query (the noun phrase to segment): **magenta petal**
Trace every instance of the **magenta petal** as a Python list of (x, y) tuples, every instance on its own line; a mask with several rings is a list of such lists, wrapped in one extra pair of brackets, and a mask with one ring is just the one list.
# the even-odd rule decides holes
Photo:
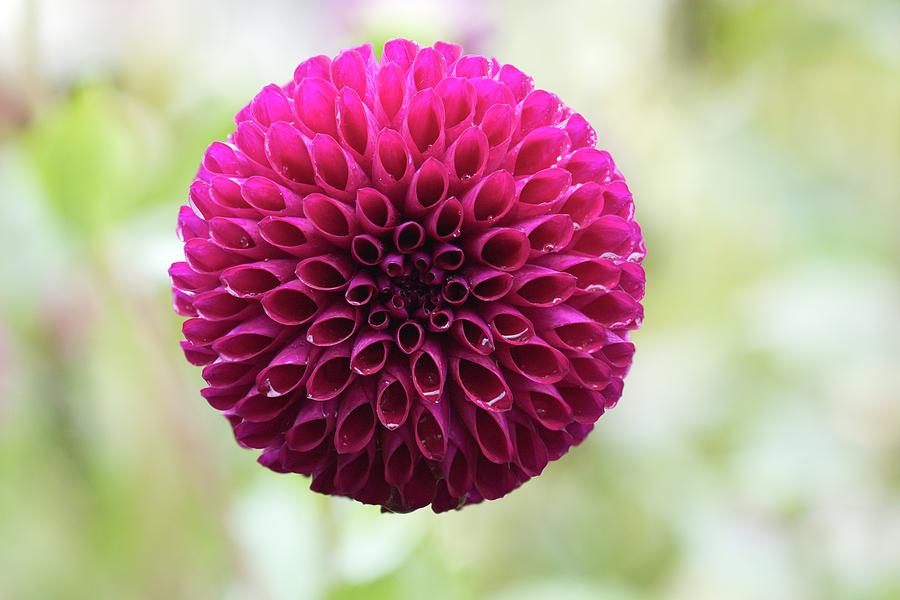
[(410, 365), (413, 386), (423, 400), (433, 403), (440, 400), (446, 379), (447, 364), (444, 349), (431, 339), (427, 339), (419, 351), (411, 356)]
[(297, 452), (308, 452), (319, 446), (333, 431), (335, 424), (335, 402), (309, 402), (303, 404), (286, 436), (286, 442), (289, 448)]
[(468, 268), (466, 272), (466, 276), (469, 282), (469, 286), (472, 296), (484, 301), (495, 301), (501, 299), (509, 292), (513, 285), (513, 276), (509, 273), (504, 272), (481, 266), (474, 266)]
[(443, 155), (445, 147), (445, 135), (443, 124), (445, 119), (443, 106), (439, 97), (433, 89), (426, 89), (417, 93), (410, 99), (407, 111), (407, 118), (404, 124), (403, 133), (407, 140), (407, 146), (413, 155), (416, 165), (420, 165), (427, 158), (433, 156), (438, 157)]
[(342, 254), (328, 254), (308, 258), (297, 264), (295, 272), (298, 279), (312, 289), (329, 292), (340, 291), (346, 289), (356, 269), (348, 257)]
[(346, 454), (358, 452), (366, 446), (374, 435), (376, 422), (374, 403), (369, 386), (362, 385), (355, 383), (352, 389), (339, 405), (335, 434), (335, 447), (338, 453)]
[(502, 412), (512, 409), (513, 396), (503, 375), (493, 360), (481, 355), (465, 351), (458, 351), (450, 360), (451, 371), (456, 382), (467, 399), (485, 410)]
[(538, 383), (555, 383), (560, 381), (566, 376), (570, 367), (565, 355), (534, 335), (526, 343), (515, 346), (499, 346), (497, 353), (501, 363), (508, 369)]
[(512, 176), (506, 171), (497, 171), (484, 178), (462, 196), (462, 202), (465, 225), (474, 228), (488, 227), (503, 218), (514, 206), (516, 186)]
[(381, 424), (389, 430), (394, 430), (401, 426), (406, 420), (413, 402), (414, 391), (408, 369), (396, 367), (389, 367), (382, 372), (377, 385), (376, 408), (376, 413)]
[(424, 214), (431, 208), (439, 204), (446, 198), (449, 188), (449, 177), (447, 169), (443, 163), (435, 158), (427, 158), (422, 164), (411, 180), (405, 199), (404, 210), (413, 216), (420, 216)]
[(396, 330), (395, 339), (397, 346), (403, 353), (408, 355), (412, 354), (421, 348), (425, 340), (425, 331), (421, 324), (414, 320), (407, 320), (399, 325)]
[(463, 224), (463, 209), (460, 201), (455, 198), (448, 198), (430, 212), (427, 218), (426, 225), (426, 230), (431, 238), (441, 241), (448, 241), (457, 238), (461, 235)]
[(370, 375), (380, 372), (385, 365), (390, 355), (391, 343), (391, 337), (388, 333), (371, 330), (363, 330), (354, 340), (351, 355), (350, 365), (352, 370), (361, 375)]
[(298, 83), (294, 95), (294, 108), (301, 123), (308, 129), (311, 134), (325, 134), (333, 138), (337, 136), (337, 131), (335, 115), (335, 108), (337, 91), (331, 83), (323, 79), (313, 78), (306, 78)]
[(179, 239), (183, 242), (195, 238), (208, 238), (208, 226), (205, 220), (196, 214), (194, 210), (189, 206), (184, 205), (179, 208), (177, 227), (177, 232)]
[(519, 176), (532, 174), (552, 166), (558, 161), (561, 156), (565, 156), (570, 143), (566, 131), (553, 127), (541, 127), (530, 132), (512, 152), (508, 162), (514, 175)]
[(388, 196), (394, 199), (400, 198), (405, 192), (413, 175), (414, 169), (413, 162), (402, 136), (396, 130), (385, 128), (378, 135), (372, 161), (372, 181), (374, 186)]
[(357, 331), (361, 322), (361, 310), (339, 301), (319, 312), (308, 328), (306, 338), (308, 342), (316, 346), (323, 347), (334, 346), (350, 339)]
[(482, 315), (489, 324), (495, 341), (513, 345), (520, 345), (529, 341), (533, 336), (535, 331), (533, 323), (524, 315), (514, 307), (498, 303), (491, 303), (484, 308)]
[(368, 179), (359, 166), (338, 143), (331, 135), (318, 134), (313, 139), (311, 145), (311, 154), (316, 184), (330, 196), (345, 202), (349, 202), (354, 198), (357, 189), (368, 184)]
[(333, 244), (341, 248), (349, 248), (353, 237), (357, 233), (356, 216), (352, 208), (343, 203), (325, 195), (316, 193), (308, 195), (303, 199), (303, 211), (309, 222), (319, 235)]
[(326, 300), (322, 292), (315, 290), (298, 280), (293, 280), (265, 293), (261, 299), (262, 308), (271, 319), (283, 325), (300, 325), (308, 322), (314, 318)]
[(573, 275), (535, 266), (525, 266), (517, 272), (514, 285), (507, 299), (512, 305), (532, 307), (551, 307), (561, 304), (570, 298), (575, 290), (576, 279)]
[(453, 337), (463, 347), (475, 353), (487, 356), (493, 353), (494, 349), (493, 335), (488, 325), (480, 314), (470, 309), (461, 309), (456, 312), (452, 328)]
[(283, 331), (280, 325), (263, 314), (250, 320), (242, 322), (226, 334), (221, 336), (213, 343), (212, 348), (222, 357), (229, 360), (244, 361), (258, 356), (276, 345)]
[(372, 188), (364, 188), (358, 190), (355, 208), (357, 220), (361, 229), (372, 235), (379, 236), (386, 234), (392, 230), (398, 219), (396, 209), (391, 201), (383, 194)]
[(294, 277), (295, 260), (283, 259), (274, 259), (234, 266), (223, 271), (220, 276), (221, 281), (229, 293), (240, 298), (256, 298)]
[(512, 458), (513, 446), (507, 421), (503, 413), (484, 409), (466, 399), (457, 398), (455, 405), (467, 429), (478, 445), (482, 454), (488, 461), (498, 464), (508, 463)]
[(447, 452), (449, 419), (448, 413), (449, 403), (439, 404), (417, 404), (413, 415), (414, 437), (417, 445), (422, 454), (426, 459), (434, 461), (441, 461)]
[(511, 272), (520, 269), (526, 262), (530, 253), (530, 247), (527, 236), (520, 230), (508, 228), (491, 228), (467, 240), (466, 245), (467, 253), (483, 264), (501, 271)]
[(266, 135), (265, 147), (267, 156), (273, 169), (284, 178), (287, 184), (292, 186), (297, 192), (311, 190), (315, 184), (315, 173), (307, 141), (295, 127), (283, 121), (272, 123)]
[(327, 349), (313, 368), (306, 384), (308, 398), (312, 400), (325, 401), (339, 396), (355, 378), (356, 374), (350, 369), (350, 346), (345, 343)]
[(221, 287), (197, 294), (192, 300), (192, 306), (198, 316), (211, 321), (241, 319), (245, 318), (259, 311), (258, 307), (253, 305), (249, 300), (236, 297)]
[(268, 366), (261, 370), (256, 378), (256, 387), (262, 394), (270, 396), (278, 396), (287, 394), (301, 386), (305, 381), (311, 369), (310, 364), (315, 364), (317, 358), (321, 354), (321, 350), (299, 338), (284, 347), (271, 361)]

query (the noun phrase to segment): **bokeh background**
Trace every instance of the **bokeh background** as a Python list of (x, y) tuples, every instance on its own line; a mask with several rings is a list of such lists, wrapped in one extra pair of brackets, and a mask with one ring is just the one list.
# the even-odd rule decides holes
[[(672, 0), (436, 1), (4, 0), (0, 3), (0, 594), (1, 598), (452, 599), (900, 599), (900, 4), (890, 0)], [(179, 321), (171, 311), (166, 268), (180, 253), (174, 230), (176, 214), (206, 144), (229, 133), (232, 115), (265, 83), (285, 81), (301, 58), (398, 36), (450, 40), (517, 65), (589, 118), (629, 179), (648, 241), (646, 319), (623, 398), (586, 443), (508, 498), (452, 514), (380, 515), (376, 509), (312, 494), (305, 479), (268, 473), (233, 442), (227, 423), (199, 397), (199, 369), (187, 366), (178, 347)]]

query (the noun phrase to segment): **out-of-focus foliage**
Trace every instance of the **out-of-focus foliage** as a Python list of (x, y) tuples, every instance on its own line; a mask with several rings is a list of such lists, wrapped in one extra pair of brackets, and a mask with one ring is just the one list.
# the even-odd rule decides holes
[[(391, 598), (589, 599), (890, 599), (900, 597), (900, 104), (900, 6), (890, 0), (819, 2), (811, 0), (461, 1), (226, 2), (10, 0), (0, 10), (0, 598), (302, 598), (340, 600)], [(648, 241), (646, 320), (623, 399), (584, 445), (506, 499), (449, 515), (380, 516), (375, 509), (311, 494), (303, 478), (272, 475), (232, 442), (227, 424), (199, 398), (200, 377), (180, 357), (178, 320), (170, 310), (165, 268), (179, 256), (174, 220), (205, 144), (228, 133), (232, 114), (264, 83), (284, 80), (305, 56), (402, 35), (428, 42), (444, 37), (518, 65), (589, 118), (629, 179)]]

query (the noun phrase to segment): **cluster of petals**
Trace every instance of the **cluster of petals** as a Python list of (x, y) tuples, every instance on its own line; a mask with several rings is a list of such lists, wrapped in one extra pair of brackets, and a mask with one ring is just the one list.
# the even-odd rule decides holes
[(189, 362), (202, 368), (204, 399), (227, 417), (241, 446), (260, 450), (259, 463), (273, 470), (311, 476), (311, 489), (405, 512), (430, 505), (438, 512), (504, 496), (581, 442), (601, 415), (618, 401), (635, 348), (627, 336), (642, 320), (644, 245), (627, 185), (608, 153), (595, 148), (596, 134), (587, 121), (517, 68), (443, 42), (427, 48), (403, 39), (387, 42), (379, 61), (368, 45), (304, 61), (286, 85), (267, 85), (237, 114), (234, 133), (208, 147), (177, 222), (185, 259), (170, 266), (176, 312), (184, 316), (182, 348)]

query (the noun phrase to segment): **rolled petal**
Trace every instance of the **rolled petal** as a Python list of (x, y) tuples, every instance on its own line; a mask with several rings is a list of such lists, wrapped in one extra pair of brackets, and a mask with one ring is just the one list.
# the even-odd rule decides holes
[(611, 290), (619, 283), (620, 275), (620, 269), (612, 260), (579, 255), (552, 254), (543, 257), (534, 262), (539, 266), (553, 270), (570, 274), (576, 278), (576, 292), (580, 295), (588, 293), (606, 292)]
[(531, 175), (556, 164), (567, 153), (570, 143), (568, 136), (564, 130), (554, 127), (540, 127), (528, 133), (519, 145), (511, 151), (507, 164), (514, 176)]
[(571, 367), (568, 375), (567, 380), (574, 385), (579, 385), (589, 389), (599, 391), (603, 389), (609, 384), (611, 376), (611, 371), (606, 361), (595, 358), (589, 354), (570, 351), (566, 351), (566, 355)]
[(353, 238), (357, 232), (356, 217), (353, 209), (343, 203), (322, 194), (315, 193), (305, 197), (303, 203), (303, 210), (309, 222), (321, 237), (341, 248), (349, 248)]
[(397, 200), (403, 196), (410, 184), (415, 168), (411, 157), (401, 134), (392, 129), (384, 128), (378, 135), (374, 151), (372, 163), (372, 182), (375, 187), (392, 199)]
[(358, 163), (365, 166), (370, 165), (377, 132), (376, 125), (377, 121), (363, 102), (358, 92), (348, 87), (344, 87), (338, 94), (337, 104), (339, 133), (344, 146)]
[(506, 84), (513, 94), (516, 101), (520, 102), (530, 93), (533, 88), (533, 79), (514, 66), (507, 64), (502, 66), (497, 76), (498, 80)]
[(296, 264), (294, 260), (286, 259), (274, 259), (234, 266), (223, 271), (219, 278), (229, 293), (240, 298), (256, 298), (277, 287), (281, 284), (293, 278)]
[[(467, 128), (473, 124), (475, 115), (476, 94), (474, 87), (467, 79), (465, 75), (460, 75), (459, 77), (446, 79), (440, 82), (435, 88), (442, 101), (445, 111), (444, 131), (447, 138), (452, 142)], [(459, 69), (458, 63), (455, 68)]]
[(374, 407), (374, 403), (369, 386), (362, 385), (357, 382), (340, 404), (338, 410), (335, 434), (335, 448), (339, 454), (349, 454), (361, 451), (371, 441), (375, 431), (376, 420)]
[(466, 253), (481, 263), (498, 270), (510, 272), (519, 270), (526, 262), (530, 253), (530, 247), (527, 236), (520, 230), (505, 228), (493, 228), (485, 231), (466, 241)]
[(514, 437), (516, 464), (530, 477), (535, 477), (541, 474), (549, 461), (549, 456), (545, 444), (531, 423), (520, 417), (510, 416)]
[[(441, 243), (436, 244), (433, 254), (433, 262), (434, 268), (445, 271), (454, 271), (460, 268), (464, 263), (466, 256), (462, 249), (442, 241)], [(435, 278), (426, 283), (437, 283), (443, 279)]]
[(350, 346), (345, 343), (340, 345), (328, 348), (313, 368), (306, 384), (308, 399), (319, 401), (325, 401), (336, 397), (342, 393), (355, 378), (356, 374), (350, 369)]
[(643, 309), (640, 304), (624, 291), (612, 291), (598, 296), (581, 296), (574, 298), (572, 304), (590, 318), (604, 325), (609, 328), (616, 329), (633, 328), (634, 324), (639, 324), (643, 317)]
[(520, 220), (553, 212), (564, 202), (571, 183), (571, 174), (566, 170), (555, 167), (550, 167), (539, 171), (520, 181), (516, 185), (516, 202), (509, 215), (510, 219)]
[(176, 232), (180, 240), (185, 243), (188, 239), (199, 238), (205, 239), (209, 237), (209, 230), (207, 222), (201, 217), (197, 215), (192, 207), (183, 204), (179, 209)]
[(446, 380), (447, 366), (446, 356), (442, 347), (432, 339), (427, 339), (422, 347), (411, 356), (410, 365), (413, 386), (421, 398), (427, 402), (438, 402), (441, 398)]
[(629, 256), (635, 247), (637, 238), (639, 237), (632, 224), (618, 216), (606, 215), (599, 218), (584, 229), (580, 230), (573, 241), (572, 247), (574, 251), (593, 256), (610, 256), (625, 257)]
[(352, 370), (361, 375), (366, 376), (380, 372), (384, 367), (390, 355), (391, 345), (391, 335), (385, 332), (368, 329), (361, 332), (354, 340), (351, 355), (350, 365)]
[(441, 241), (447, 241), (457, 238), (461, 235), (463, 224), (463, 210), (460, 201), (455, 198), (448, 198), (430, 212), (427, 218), (426, 224), (426, 228), (431, 238)]
[(301, 203), (300, 197), (292, 191), (287, 188), (277, 184), (267, 177), (254, 176), (245, 180), (241, 185), (241, 195), (245, 202), (263, 215), (280, 215), (288, 211), (299, 211)]
[(431, 208), (438, 205), (446, 198), (449, 191), (449, 175), (444, 163), (432, 157), (425, 160), (413, 176), (406, 194), (404, 208), (407, 214), (417, 217), (423, 215)]
[(494, 349), (493, 335), (489, 327), (480, 314), (470, 309), (461, 309), (456, 312), (452, 328), (453, 337), (463, 347), (475, 353), (487, 356), (493, 353)]
[(298, 280), (292, 280), (264, 294), (261, 299), (262, 308), (271, 319), (283, 325), (300, 325), (311, 321), (325, 304), (327, 299), (323, 293), (310, 287)]
[(426, 47), (420, 49), (411, 67), (411, 76), (414, 87), (418, 90), (429, 90), (444, 78), (446, 73), (446, 62), (444, 56), (434, 48)]
[(441, 295), (444, 301), (452, 305), (462, 305), (468, 299), (470, 292), (468, 282), (462, 277), (453, 276), (444, 281)]
[(238, 401), (232, 409), (233, 413), (241, 417), (246, 422), (254, 422), (259, 423), (271, 421), (286, 411), (298, 401), (296, 395), (282, 396), (269, 396), (261, 393), (254, 388), (250, 392)]
[(478, 266), (474, 266), (467, 269), (466, 276), (469, 282), (470, 292), (474, 297), (484, 301), (495, 301), (504, 297), (511, 289), (513, 285), (513, 276), (509, 273), (504, 272), (485, 267)]
[(485, 410), (503, 412), (511, 409), (513, 402), (512, 394), (504, 377), (494, 361), (482, 355), (458, 349), (450, 359), (451, 371), (456, 382), (467, 399)]
[(380, 121), (388, 123), (396, 127), (402, 115), (401, 109), (406, 99), (405, 77), (402, 68), (396, 64), (386, 64), (380, 69), (376, 78), (377, 96), (376, 113)]
[(514, 345), (521, 345), (527, 343), (534, 335), (535, 331), (533, 323), (517, 309), (511, 306), (500, 303), (492, 303), (485, 305), (481, 315), (488, 323), (493, 335), (494, 341)]
[(321, 445), (323, 441), (331, 435), (335, 426), (335, 420), (336, 402), (307, 402), (303, 404), (286, 436), (286, 443), (289, 448), (297, 452), (307, 452)]
[(421, 324), (414, 320), (407, 320), (399, 325), (396, 331), (395, 338), (397, 346), (404, 354), (411, 355), (422, 347), (425, 340), (425, 334), (424, 329)]
[(489, 150), (486, 172), (493, 172), (505, 161), (507, 152), (510, 145), (517, 126), (517, 120), (515, 111), (511, 105), (505, 104), (495, 104), (488, 109), (481, 120), (480, 126), (488, 138)]
[(523, 100), (520, 106), (520, 121), (519, 138), (523, 137), (537, 128), (555, 125), (561, 120), (563, 107), (559, 99), (556, 95), (544, 90), (534, 90)]
[(396, 209), (391, 201), (383, 194), (372, 188), (361, 188), (357, 193), (355, 212), (360, 228), (367, 233), (377, 236), (382, 236), (390, 233), (397, 222), (398, 216)]
[(466, 226), (475, 229), (491, 226), (510, 212), (514, 205), (515, 199), (516, 184), (508, 171), (495, 171), (483, 179), (465, 193), (462, 197), (462, 203), (464, 214), (464, 222)]
[(381, 374), (376, 388), (377, 392), (376, 399), (376, 413), (381, 424), (389, 430), (394, 430), (401, 426), (407, 420), (413, 401), (414, 391), (408, 369), (400, 368), (394, 366), (386, 369)]
[(574, 233), (574, 226), (569, 216), (562, 214), (551, 214), (530, 219), (517, 225), (526, 233), (531, 249), (530, 257), (534, 259), (549, 253), (555, 253), (568, 246)]
[(403, 128), (403, 133), (415, 163), (418, 167), (429, 157), (438, 157), (444, 155), (445, 145), (445, 134), (443, 129), (444, 111), (440, 98), (433, 89), (426, 89), (416, 93), (410, 100), (407, 109), (407, 116)]
[(561, 381), (569, 371), (570, 367), (565, 355), (536, 336), (524, 344), (513, 346), (499, 346), (497, 353), (500, 362), (508, 369), (538, 383), (555, 383)]
[(298, 82), (294, 95), (294, 109), (300, 122), (311, 135), (318, 134), (325, 134), (334, 138), (338, 136), (335, 114), (337, 91), (332, 83), (326, 80), (312, 77), (308, 77)]
[(355, 261), (368, 266), (373, 266), (379, 264), (384, 254), (384, 247), (381, 241), (377, 238), (368, 234), (362, 234), (354, 237), (351, 243), (351, 253)]
[(450, 168), (450, 189), (455, 194), (460, 194), (474, 185), (484, 175), (488, 160), (489, 142), (484, 132), (478, 126), (472, 126), (465, 130), (449, 148), (445, 160)]
[(359, 188), (368, 185), (368, 179), (360, 167), (337, 142), (334, 138), (328, 135), (318, 134), (313, 139), (311, 145), (311, 154), (316, 184), (331, 197), (336, 198), (344, 202), (351, 202)]
[(241, 323), (213, 342), (212, 347), (223, 358), (236, 361), (245, 361), (256, 357), (277, 346), (283, 333), (283, 328), (263, 314), (255, 318)]
[(298, 264), (295, 271), (298, 279), (312, 289), (321, 291), (330, 292), (345, 290), (356, 271), (355, 265), (343, 254), (326, 254), (328, 255), (315, 256), (305, 259)]
[(304, 384), (311, 369), (310, 365), (315, 363), (322, 351), (318, 348), (308, 343), (300, 337), (285, 346), (256, 377), (256, 387), (261, 394), (269, 396), (281, 396), (289, 393), (297, 389)]
[(199, 238), (195, 238), (186, 242), (184, 249), (185, 258), (187, 263), (193, 271), (199, 273), (216, 274), (229, 267), (246, 261), (247, 259), (229, 251), (209, 240)]
[(307, 219), (296, 217), (276, 217), (270, 216), (261, 220), (258, 224), (259, 235), (265, 242), (276, 248), (291, 255), (304, 258), (324, 251), (333, 247), (330, 243), (326, 241)]
[(477, 444), (484, 458), (493, 463), (500, 464), (508, 463), (513, 458), (513, 446), (507, 420), (503, 413), (484, 409), (467, 398), (457, 397), (454, 405), (457, 409), (468, 431)]
[(381, 435), (382, 449), (382, 454), (384, 461), (384, 479), (391, 485), (397, 487), (402, 486), (412, 478), (415, 465), (414, 457), (419, 454), (412, 436), (411, 428), (407, 426), (392, 430), (384, 430)]
[(606, 328), (578, 310), (567, 305), (563, 305), (551, 310), (532, 310), (528, 311), (531, 320), (543, 339), (555, 347), (576, 352), (594, 352), (610, 342), (610, 334)]
[(361, 321), (361, 312), (359, 308), (348, 305), (342, 302), (336, 302), (318, 313), (307, 330), (306, 340), (313, 345), (323, 347), (334, 346), (350, 339), (359, 328)]
[(171, 265), (168, 271), (173, 287), (184, 292), (195, 293), (212, 289), (218, 285), (218, 277), (213, 273), (204, 273), (195, 271), (185, 262), (176, 262)]
[(358, 493), (367, 483), (373, 468), (378, 464), (376, 458), (376, 449), (374, 444), (370, 444), (355, 453), (338, 455), (334, 480), (335, 487), (342, 495), (353, 495)]
[(568, 426), (573, 420), (573, 413), (570, 406), (559, 392), (557, 386), (534, 382), (523, 377), (511, 378), (510, 385), (514, 391), (518, 407), (543, 427), (552, 430), (561, 430)]
[(512, 305), (531, 307), (549, 307), (561, 304), (570, 298), (574, 292), (576, 279), (573, 275), (535, 266), (525, 266), (516, 273), (515, 282), (507, 299)]
[(414, 411), (414, 437), (417, 445), (423, 456), (428, 460), (441, 461), (446, 454), (448, 445), (449, 416), (448, 412), (449, 404), (445, 402), (440, 404), (417, 404)]
[(295, 127), (283, 120), (272, 124), (266, 133), (265, 148), (268, 159), (273, 168), (282, 178), (286, 185), (298, 193), (307, 193), (320, 190), (315, 181), (315, 173), (307, 140), (303, 136)]
[(568, 214), (572, 220), (575, 229), (582, 229), (594, 222), (602, 213), (604, 209), (603, 188), (600, 184), (590, 182), (574, 187), (570, 187), (567, 195), (558, 210), (562, 214)]
[(422, 247), (426, 239), (425, 230), (420, 224), (414, 221), (408, 221), (398, 226), (394, 229), (393, 236), (394, 245), (400, 253), (408, 254)]
[(259, 308), (250, 301), (246, 299), (236, 297), (220, 286), (219, 288), (197, 294), (192, 300), (192, 305), (197, 315), (211, 321), (232, 320), (244, 319), (258, 312)]
[(370, 309), (367, 319), (367, 324), (373, 329), (380, 331), (388, 327), (390, 323), (390, 318), (388, 310), (383, 305), (377, 304), (373, 304)]
[(346, 302), (352, 306), (366, 306), (374, 296), (376, 291), (374, 280), (369, 272), (365, 271), (358, 271), (350, 281), (344, 295)]
[(261, 239), (257, 221), (228, 217), (214, 217), (209, 222), (210, 238), (218, 245), (228, 251), (250, 258), (258, 259), (273, 255), (274, 249)]
[(441, 332), (448, 331), (451, 327), (454, 320), (454, 316), (451, 310), (445, 308), (432, 311), (428, 316), (428, 330), (434, 332)]
[(615, 171), (615, 165), (609, 153), (592, 148), (581, 148), (572, 153), (565, 162), (565, 168), (572, 173), (573, 184), (592, 182), (604, 184), (611, 182)]

